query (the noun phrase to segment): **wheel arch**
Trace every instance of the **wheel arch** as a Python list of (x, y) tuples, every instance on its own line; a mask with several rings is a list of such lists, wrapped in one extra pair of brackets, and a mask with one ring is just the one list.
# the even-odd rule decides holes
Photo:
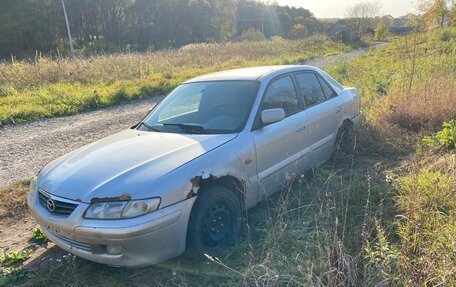
[(226, 175), (218, 177), (212, 175), (207, 179), (199, 178), (197, 183), (199, 188), (197, 193), (206, 192), (214, 192), (212, 191), (208, 191), (207, 186), (221, 186), (225, 187), (231, 191), (232, 191), (235, 196), (240, 200), (241, 206), (245, 206), (245, 202), (247, 191), (247, 187), (244, 181), (232, 175)]
[(343, 127), (345, 125), (354, 125), (354, 123), (351, 119), (347, 117), (348, 118), (346, 118), (342, 121), (340, 123), (337, 130), (338, 132), (342, 126)]
[[(234, 176), (228, 175), (217, 177), (212, 175), (207, 178), (198, 177), (191, 180), (194, 187), (196, 182), (198, 184), (196, 196), (197, 197), (192, 207), (186, 232), (186, 241), (185, 250), (186, 254), (189, 258), (198, 259), (205, 258), (200, 254), (207, 254), (200, 252), (201, 242), (198, 238), (198, 228), (200, 228), (201, 224), (196, 224), (198, 222), (198, 215), (201, 207), (212, 201), (215, 194), (219, 191), (223, 190), (226, 199), (227, 194), (226, 192), (232, 193), (232, 196), (228, 194), (229, 200), (235, 201), (236, 208), (234, 209), (239, 211), (234, 218), (233, 225), (233, 229), (237, 231), (232, 234), (237, 234), (234, 238), (236, 243), (239, 239), (240, 233), (242, 229), (241, 225), (243, 218), (243, 208), (245, 200), (242, 192), (242, 180), (240, 180)], [(209, 201), (204, 200), (206, 197)], [(210, 253), (206, 253), (212, 256)]]

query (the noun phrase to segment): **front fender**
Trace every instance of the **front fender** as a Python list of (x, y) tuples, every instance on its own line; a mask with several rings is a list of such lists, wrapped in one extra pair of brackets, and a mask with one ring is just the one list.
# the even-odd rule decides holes
[(164, 207), (197, 195), (199, 190), (199, 181), (204, 180), (215, 180), (227, 176), (233, 177), (243, 184), (245, 191), (247, 205), (251, 206), (256, 203), (255, 184), (249, 183), (248, 179), (256, 173), (256, 155), (253, 140), (249, 134), (245, 133), (240, 135), (234, 139), (168, 173), (159, 180), (156, 185), (164, 189), (161, 193), (162, 201), (162, 207)]

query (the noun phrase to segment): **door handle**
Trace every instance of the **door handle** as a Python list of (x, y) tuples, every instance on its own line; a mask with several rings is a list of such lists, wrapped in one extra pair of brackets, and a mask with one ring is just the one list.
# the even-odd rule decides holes
[(342, 111), (342, 106), (339, 106), (336, 111), (338, 113)]
[(301, 132), (305, 130), (306, 126), (305, 125), (301, 125), (296, 128), (296, 132)]

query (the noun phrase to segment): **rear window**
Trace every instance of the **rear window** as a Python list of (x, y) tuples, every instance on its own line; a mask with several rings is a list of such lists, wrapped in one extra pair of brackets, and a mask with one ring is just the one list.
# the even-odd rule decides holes
[(343, 91), (344, 90), (343, 86), (338, 83), (335, 79), (330, 76), (330, 75), (323, 71), (321, 71), (321, 72), (325, 79), (326, 80), (330, 83), (336, 92), (339, 93)]
[(329, 99), (334, 97), (338, 95), (334, 92), (334, 90), (330, 88), (328, 84), (320, 77), (318, 75), (318, 79), (320, 83), (324, 93), (326, 97), (326, 99)]

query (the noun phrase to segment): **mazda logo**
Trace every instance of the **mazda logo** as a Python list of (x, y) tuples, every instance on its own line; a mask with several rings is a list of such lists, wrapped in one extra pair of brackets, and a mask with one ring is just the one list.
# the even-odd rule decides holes
[(56, 211), (55, 210), (55, 204), (53, 200), (52, 199), (48, 199), (46, 205), (48, 210), (52, 212)]

